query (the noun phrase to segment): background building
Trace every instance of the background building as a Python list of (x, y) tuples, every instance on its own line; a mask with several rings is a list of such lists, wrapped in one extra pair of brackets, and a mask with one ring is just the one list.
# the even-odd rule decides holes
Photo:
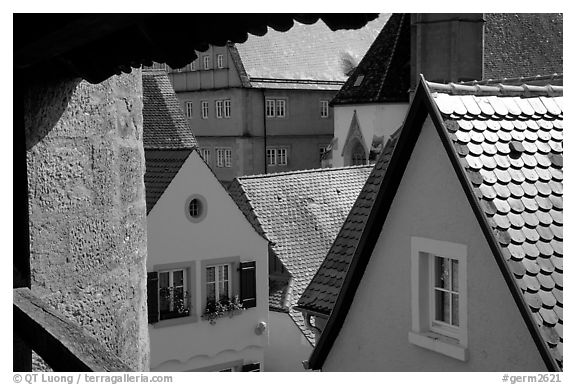
[(386, 13), (359, 30), (331, 31), (322, 21), (310, 26), (296, 23), (290, 31), (283, 33), (271, 30), (263, 36), (250, 35), (245, 43), (220, 46), (211, 45), (205, 52), (197, 52), (198, 59), (181, 69), (166, 68), (185, 114), (199, 143), (201, 152), (220, 180), (226, 184), (237, 176), (317, 168), (321, 166), (320, 157), (331, 141), (334, 133), (333, 113), (328, 104), (346, 80), (348, 75), (364, 54), (388, 18)]

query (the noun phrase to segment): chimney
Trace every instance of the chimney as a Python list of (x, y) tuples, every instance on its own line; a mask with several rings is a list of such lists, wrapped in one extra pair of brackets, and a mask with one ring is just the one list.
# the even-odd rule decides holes
[(419, 13), (411, 15), (411, 57), (415, 59), (411, 61), (411, 90), (415, 89), (419, 74), (423, 74), (426, 80), (440, 83), (479, 80), (483, 79), (483, 59), (484, 21), (482, 13), (466, 14)]

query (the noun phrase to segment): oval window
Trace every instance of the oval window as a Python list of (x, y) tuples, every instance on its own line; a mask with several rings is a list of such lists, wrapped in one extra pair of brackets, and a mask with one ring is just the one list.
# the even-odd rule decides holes
[(198, 194), (194, 194), (187, 199), (186, 204), (186, 217), (192, 222), (196, 223), (202, 220), (206, 215), (206, 201), (204, 197)]
[(189, 208), (189, 213), (191, 217), (196, 218), (200, 217), (202, 212), (202, 204), (200, 200), (195, 198), (190, 201)]

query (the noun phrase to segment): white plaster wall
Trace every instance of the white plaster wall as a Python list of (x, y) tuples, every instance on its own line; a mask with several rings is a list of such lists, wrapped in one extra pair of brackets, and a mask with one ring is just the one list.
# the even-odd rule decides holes
[(340, 167), (344, 166), (344, 160), (342, 152), (349, 130), (354, 112), (356, 111), (360, 127), (365, 141), (366, 148), (370, 149), (374, 133), (378, 136), (385, 136), (384, 141), (397, 129), (402, 125), (408, 109), (408, 103), (391, 103), (387, 104), (381, 103), (378, 104), (340, 105), (334, 106), (334, 136), (338, 141), (337, 149), (333, 150), (332, 167)]
[[(324, 371), (547, 371), (545, 366), (529, 333), (490, 250), (435, 129), (428, 118), (411, 158), (384, 226), (342, 329), (323, 367)], [(410, 274), (411, 236), (416, 236), (463, 244), (468, 246), (467, 268), (469, 357), (466, 363), (408, 343), (408, 334), (411, 329)]]
[(312, 351), (312, 346), (308, 341), (294, 322), (287, 313), (269, 311), (269, 346), (265, 348), (265, 371), (282, 372), (293, 372), (304, 371), (302, 362), (308, 359)]
[[(148, 253), (147, 268), (150, 272), (156, 264), (196, 261), (196, 305), (193, 310), (199, 318), (194, 323), (165, 327), (149, 325), (151, 352), (151, 370), (157, 370), (188, 370), (230, 361), (229, 358), (262, 361), (263, 347), (267, 345), (267, 332), (257, 335), (254, 331), (260, 321), (268, 323), (268, 250), (267, 241), (258, 235), (195, 150), (187, 160), (166, 191), (148, 215)], [(257, 277), (257, 306), (246, 310), (232, 318), (218, 318), (214, 326), (200, 319), (201, 313), (201, 260), (240, 256), (240, 261), (256, 261)], [(207, 201), (207, 215), (200, 223), (192, 223), (186, 218), (185, 211), (186, 199), (193, 194), (201, 194)]]

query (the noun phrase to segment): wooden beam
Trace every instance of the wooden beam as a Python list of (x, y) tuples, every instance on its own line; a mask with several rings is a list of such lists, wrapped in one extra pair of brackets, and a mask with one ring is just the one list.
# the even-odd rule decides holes
[(54, 371), (81, 372), (85, 371), (104, 372), (129, 372), (134, 371), (78, 325), (50, 307), (40, 299), (33, 294), (29, 288), (13, 288), (14, 334), (20, 338), (32, 349), (39, 354)]

